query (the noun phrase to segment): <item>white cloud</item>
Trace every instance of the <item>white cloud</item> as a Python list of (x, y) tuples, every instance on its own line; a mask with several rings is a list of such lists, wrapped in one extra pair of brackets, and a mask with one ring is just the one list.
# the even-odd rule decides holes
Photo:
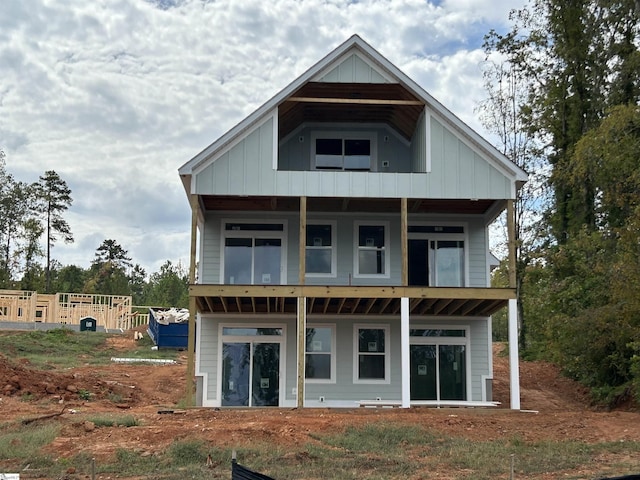
[(101, 240), (114, 239), (149, 271), (155, 271), (167, 259), (188, 263), (190, 212), (176, 169), (354, 33), (359, 35), (474, 128), (480, 128), (472, 109), (483, 94), (480, 68), (482, 36), (492, 28), (505, 30), (509, 9), (520, 7), (523, 2), (480, 0), (446, 0), (438, 3), (421, 0), (374, 0), (352, 1), (326, 0), (242, 0), (114, 0), (90, 3), (83, 0), (8, 0), (0, 11), (0, 63), (3, 67), (0, 88), (0, 147), (7, 153), (7, 168), (18, 180), (33, 181), (46, 170), (56, 170), (72, 189), (74, 202), (67, 216), (77, 241), (72, 245), (57, 244), (52, 255), (64, 264), (89, 265)]

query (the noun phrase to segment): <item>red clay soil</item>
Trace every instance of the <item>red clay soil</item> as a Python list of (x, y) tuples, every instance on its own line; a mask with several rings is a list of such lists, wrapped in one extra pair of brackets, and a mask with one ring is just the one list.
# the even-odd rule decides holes
[[(501, 407), (493, 409), (437, 409), (431, 408), (393, 409), (358, 408), (350, 409), (198, 409), (179, 410), (176, 406), (185, 395), (186, 355), (181, 356), (177, 365), (114, 364), (102, 367), (86, 366), (62, 372), (38, 371), (23, 363), (16, 366), (0, 355), (0, 424), (52, 415), (62, 424), (61, 434), (46, 450), (55, 457), (69, 458), (78, 453), (85, 452), (98, 460), (107, 458), (121, 448), (149, 455), (158, 454), (175, 440), (199, 438), (219, 447), (240, 448), (253, 442), (266, 441), (281, 445), (303, 445), (312, 441), (313, 434), (338, 432), (349, 426), (380, 420), (424, 426), (447, 435), (479, 440), (518, 438), (526, 441), (574, 439), (588, 443), (608, 441), (619, 442), (640, 439), (640, 413), (632, 410), (603, 412), (590, 409), (585, 389), (561, 376), (555, 366), (539, 362), (521, 362), (521, 412), (509, 411), (508, 358), (501, 355), (499, 345), (494, 351), (494, 399), (501, 402)], [(140, 425), (134, 428), (92, 428), (86, 424), (86, 418), (109, 415), (133, 415)], [(110, 338), (114, 348), (133, 349), (133, 334)], [(89, 401), (81, 401), (79, 393), (89, 392)], [(0, 473), (4, 464), (0, 458)], [(171, 414), (158, 412), (172, 410)]]

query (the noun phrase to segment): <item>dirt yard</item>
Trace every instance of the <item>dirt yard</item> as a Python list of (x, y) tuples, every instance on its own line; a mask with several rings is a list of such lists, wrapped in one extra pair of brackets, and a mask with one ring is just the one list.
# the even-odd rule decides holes
[[(186, 354), (181, 356), (177, 365), (114, 364), (103, 367), (84, 367), (62, 372), (44, 372), (31, 369), (27, 363), (15, 368), (0, 354), (0, 423), (57, 414), (63, 426), (62, 433), (48, 448), (51, 455), (68, 458), (80, 452), (86, 452), (98, 460), (107, 458), (120, 447), (149, 455), (159, 452), (178, 439), (199, 437), (221, 447), (239, 448), (259, 439), (284, 445), (310, 442), (310, 434), (332, 432), (380, 418), (401, 423), (424, 425), (448, 435), (483, 440), (499, 438), (520, 438), (526, 441), (574, 439), (590, 443), (607, 441), (618, 442), (640, 439), (640, 412), (628, 409), (610, 412), (591, 410), (584, 389), (560, 376), (557, 369), (547, 363), (521, 362), (521, 412), (509, 411), (508, 358), (499, 354), (497, 346), (495, 354), (494, 397), (503, 407), (494, 409), (433, 409), (429, 408), (395, 409), (273, 409), (239, 410), (198, 409), (180, 410), (176, 406), (185, 395)], [(95, 428), (86, 425), (82, 417), (105, 415), (110, 412), (116, 415), (133, 415), (141, 425), (135, 428)], [(115, 348), (132, 348), (135, 341), (132, 334), (112, 338)], [(89, 395), (89, 401), (80, 400), (80, 394)]]

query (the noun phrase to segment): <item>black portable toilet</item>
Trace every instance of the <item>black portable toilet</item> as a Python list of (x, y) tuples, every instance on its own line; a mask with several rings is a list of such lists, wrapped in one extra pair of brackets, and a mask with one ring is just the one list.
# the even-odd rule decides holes
[(96, 331), (97, 323), (96, 319), (92, 317), (84, 317), (80, 319), (80, 331)]

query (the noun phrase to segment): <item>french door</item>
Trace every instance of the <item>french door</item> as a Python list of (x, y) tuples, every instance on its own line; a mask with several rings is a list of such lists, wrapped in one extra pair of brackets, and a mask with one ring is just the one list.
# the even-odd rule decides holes
[(410, 390), (411, 400), (467, 400), (466, 345), (430, 344), (411, 344), (410, 349)]
[(222, 406), (279, 406), (280, 374), (280, 343), (273, 343), (254, 341), (250, 342), (222, 342)]
[(465, 271), (464, 262), (464, 241), (458, 240), (434, 240), (427, 238), (409, 238), (408, 243), (408, 277), (409, 285), (416, 286), (447, 286), (460, 287), (464, 286)]
[(254, 222), (231, 222), (223, 221), (222, 256), (223, 266), (221, 280), (223, 284), (232, 284), (259, 285), (264, 284), (279, 285), (286, 282), (285, 250), (286, 226), (285, 222), (264, 223)]

